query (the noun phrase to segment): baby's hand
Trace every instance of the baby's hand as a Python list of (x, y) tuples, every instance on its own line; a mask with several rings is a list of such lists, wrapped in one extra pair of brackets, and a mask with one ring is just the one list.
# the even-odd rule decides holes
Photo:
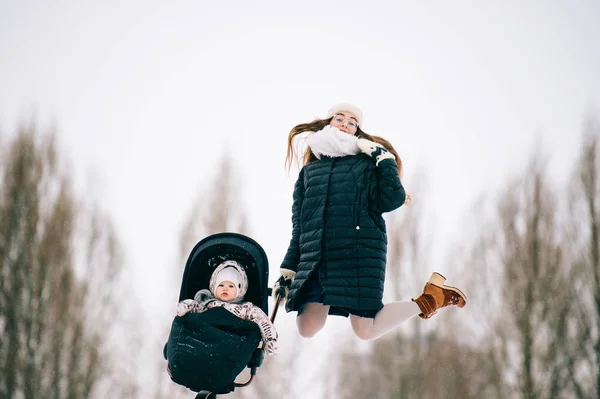
[(184, 300), (177, 305), (177, 315), (181, 317), (188, 313), (190, 311), (191, 307), (189, 302), (192, 302), (192, 300)]
[(265, 347), (266, 354), (271, 357), (276, 355), (278, 351), (278, 347), (277, 342), (276, 340), (270, 340), (266, 342)]

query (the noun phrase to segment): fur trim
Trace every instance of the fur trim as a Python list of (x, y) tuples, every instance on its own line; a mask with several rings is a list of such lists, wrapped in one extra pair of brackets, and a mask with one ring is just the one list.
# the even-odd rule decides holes
[(341, 131), (335, 127), (327, 125), (320, 131), (313, 133), (306, 137), (305, 141), (315, 156), (320, 159), (322, 154), (329, 157), (341, 157), (349, 155), (355, 155), (361, 151), (357, 145), (357, 137)]
[(280, 272), (283, 277), (287, 280), (293, 280), (294, 277), (296, 273), (295, 271), (283, 268), (280, 268)]

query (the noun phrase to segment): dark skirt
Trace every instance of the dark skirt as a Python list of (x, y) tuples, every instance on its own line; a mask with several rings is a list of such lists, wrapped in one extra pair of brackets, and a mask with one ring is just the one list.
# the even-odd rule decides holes
[[(303, 286), (298, 294), (297, 302), (298, 304), (298, 317), (302, 312), (306, 303), (323, 303), (324, 299), (319, 278), (318, 270), (315, 270)], [(356, 309), (343, 307), (331, 306), (329, 311), (329, 315), (348, 317), (350, 315), (354, 315), (367, 318), (374, 318), (379, 310), (369, 309)]]

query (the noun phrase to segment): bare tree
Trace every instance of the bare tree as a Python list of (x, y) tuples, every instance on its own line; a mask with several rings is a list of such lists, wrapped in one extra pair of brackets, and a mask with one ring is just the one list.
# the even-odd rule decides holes
[(489, 222), (482, 225), (480, 240), (474, 244), (471, 262), (476, 279), (473, 286), (477, 287), (471, 301), (483, 317), (480, 324), (483, 337), (477, 341), (483, 350), (488, 352), (487, 359), (495, 377), (489, 381), (497, 397), (548, 398), (571, 397), (575, 393), (569, 389), (569, 359), (577, 358), (575, 330), (571, 326), (578, 323), (573, 311), (573, 301), (566, 299), (573, 295), (574, 274), (566, 256), (563, 226), (554, 185), (549, 183), (542, 158), (536, 154), (524, 176), (510, 183), (502, 190), (504, 194), (498, 199)]
[(569, 236), (570, 241), (567, 247), (570, 251), (571, 267), (574, 283), (572, 284), (573, 322), (569, 326), (576, 338), (566, 343), (570, 348), (569, 356), (565, 358), (565, 367), (569, 375), (569, 381), (577, 398), (600, 397), (600, 137), (598, 125), (590, 120), (575, 170), (570, 199), (570, 222), (571, 230)]
[[(108, 220), (99, 217), (92, 224), (97, 235), (78, 235), (78, 228), (87, 220), (94, 219), (100, 212), (87, 213), (79, 206), (71, 185), (70, 177), (64, 170), (52, 133), (38, 140), (34, 127), (23, 127), (1, 154), (0, 207), (0, 332), (3, 338), (0, 342), (0, 398), (79, 398), (104, 397), (98, 390), (103, 381), (119, 374), (118, 364), (111, 363), (110, 344), (110, 326), (118, 313), (107, 313), (113, 303), (112, 288), (118, 282), (122, 267), (119, 245)], [(114, 393), (135, 391), (135, 381), (113, 381)], [(83, 251), (95, 252), (94, 258), (76, 259)]]
[(202, 238), (212, 234), (229, 231), (247, 234), (249, 229), (243, 201), (241, 177), (235, 169), (236, 165), (226, 152), (221, 159), (209, 186), (203, 188), (196, 199), (186, 222), (181, 231), (179, 242), (180, 246), (180, 259), (184, 262), (193, 246)]

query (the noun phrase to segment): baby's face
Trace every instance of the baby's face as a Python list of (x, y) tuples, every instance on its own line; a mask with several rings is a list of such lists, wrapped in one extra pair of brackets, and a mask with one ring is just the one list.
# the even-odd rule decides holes
[(236, 285), (232, 282), (228, 281), (223, 281), (217, 286), (215, 294), (216, 298), (222, 301), (228, 302), (236, 298), (237, 294), (237, 289)]

